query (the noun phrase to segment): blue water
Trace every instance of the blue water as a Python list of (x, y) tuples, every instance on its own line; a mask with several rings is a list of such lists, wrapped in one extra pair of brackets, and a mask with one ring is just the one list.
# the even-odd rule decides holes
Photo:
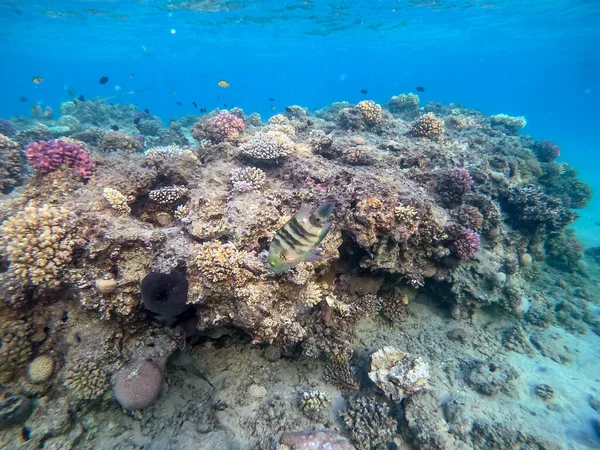
[[(529, 123), (523, 132), (539, 139), (552, 139), (562, 148), (562, 158), (581, 171), (581, 176), (599, 191), (600, 93), (600, 3), (596, 0), (474, 1), (275, 1), (62, 1), (4, 1), (0, 7), (0, 44), (3, 58), (0, 74), (0, 116), (29, 115), (32, 104), (49, 105), (57, 110), (60, 103), (69, 99), (66, 86), (89, 98), (98, 97), (137, 104), (164, 119), (198, 112), (191, 102), (208, 109), (234, 105), (267, 117), (294, 103), (316, 110), (337, 100), (356, 102), (367, 97), (383, 104), (392, 96), (425, 86), (421, 101), (454, 102), (491, 114), (525, 115)], [(590, 227), (600, 218), (600, 201), (596, 195), (579, 224), (587, 243), (600, 243)], [(32, 84), (31, 76), (43, 76), (45, 81), (39, 85)], [(226, 90), (216, 84), (222, 78), (231, 84)], [(97, 83), (101, 76), (109, 76), (107, 85)], [(23, 95), (29, 102), (18, 102)]]

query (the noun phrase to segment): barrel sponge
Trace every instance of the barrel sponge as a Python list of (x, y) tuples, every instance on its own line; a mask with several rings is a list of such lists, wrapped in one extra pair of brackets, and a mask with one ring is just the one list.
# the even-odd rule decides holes
[(151, 361), (143, 360), (143, 361), (128, 365), (122, 368), (117, 374), (113, 390), (114, 397), (122, 407), (130, 411), (134, 411), (142, 409), (153, 403), (160, 393), (164, 379), (163, 373), (159, 367)]
[(10, 263), (9, 270), (24, 281), (37, 285), (49, 287), (57, 287), (60, 283), (62, 271), (71, 260), (76, 241), (75, 228), (75, 222), (68, 210), (62, 207), (54, 207), (47, 205), (39, 207), (29, 206), (4, 222), (0, 228), (0, 245), (4, 246), (5, 253)]

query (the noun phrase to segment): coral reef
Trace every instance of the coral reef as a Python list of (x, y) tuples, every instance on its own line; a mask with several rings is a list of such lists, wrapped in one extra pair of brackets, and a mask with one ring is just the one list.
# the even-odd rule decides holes
[(11, 137), (15, 135), (16, 131), (16, 130), (13, 124), (9, 121), (2, 119), (0, 119), (0, 135), (3, 135), (7, 137)]
[(330, 396), (326, 392), (314, 391), (302, 392), (300, 396), (299, 406), (303, 414), (309, 418), (313, 419), (317, 419), (322, 416), (322, 411), (326, 409), (330, 406), (331, 400)]
[(370, 100), (366, 100), (358, 103), (356, 107), (361, 113), (367, 125), (371, 127), (378, 125), (382, 122), (383, 118), (383, 114), (381, 106)]
[(132, 200), (116, 189), (115, 189), (106, 186), (103, 190), (103, 196), (113, 209), (115, 209), (118, 213), (123, 214), (129, 214), (131, 211), (129, 204)]
[(99, 149), (103, 152), (108, 153), (113, 152), (117, 152), (125, 154), (133, 154), (138, 152), (143, 148), (139, 141), (132, 136), (120, 131), (109, 131), (104, 134), (99, 143)]
[(34, 383), (42, 383), (46, 381), (53, 375), (54, 371), (54, 362), (53, 358), (49, 355), (41, 355), (34, 359), (30, 364), (28, 368), (28, 376), (30, 380)]
[(560, 149), (557, 145), (552, 142), (548, 140), (545, 140), (540, 142), (536, 142), (534, 145), (533, 150), (537, 157), (540, 162), (549, 162), (554, 160), (560, 156)]
[(3, 317), (1, 320), (0, 335), (0, 382), (6, 382), (13, 378), (25, 365), (31, 356), (32, 346), (29, 337), (31, 331), (28, 326), (24, 321), (17, 319), (11, 320)]
[(355, 450), (355, 447), (350, 444), (345, 438), (334, 432), (330, 431), (298, 431), (294, 432), (285, 432), (276, 437), (273, 444), (273, 450), (285, 450), (289, 449), (302, 450)]
[(412, 114), (416, 115), (418, 112), (420, 101), (419, 96), (412, 93), (407, 94), (401, 94), (398, 96), (394, 96), (389, 100), (388, 105), (390, 112), (400, 114), (404, 113), (408, 114)]
[(215, 143), (234, 141), (242, 134), (245, 128), (245, 124), (242, 118), (225, 111), (214, 116), (208, 120), (200, 119), (192, 129), (192, 136), (198, 141), (204, 139), (208, 139)]

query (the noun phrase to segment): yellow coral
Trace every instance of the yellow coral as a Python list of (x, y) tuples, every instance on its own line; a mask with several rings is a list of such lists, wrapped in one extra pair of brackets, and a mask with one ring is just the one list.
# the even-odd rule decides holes
[(371, 126), (379, 124), (383, 119), (383, 114), (381, 106), (371, 100), (366, 100), (358, 103), (357, 107), (362, 113), (366, 123)]
[(204, 278), (204, 281), (210, 283), (221, 283), (235, 276), (236, 272), (242, 261), (243, 253), (236, 250), (232, 244), (222, 244), (220, 241), (204, 242), (196, 254), (195, 259), (199, 269)]
[(103, 195), (106, 200), (110, 203), (111, 207), (121, 214), (128, 214), (132, 211), (128, 204), (128, 197), (126, 196), (116, 189), (107, 187), (103, 189)]
[(4, 222), (0, 230), (0, 241), (4, 246), (10, 265), (9, 270), (24, 281), (49, 287), (55, 287), (59, 285), (63, 268), (71, 261), (74, 247), (76, 242), (74, 218), (66, 208), (45, 205), (38, 208), (30, 206)]

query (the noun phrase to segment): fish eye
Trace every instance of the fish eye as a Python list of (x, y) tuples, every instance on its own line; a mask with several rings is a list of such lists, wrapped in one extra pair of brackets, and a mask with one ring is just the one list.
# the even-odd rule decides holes
[(283, 253), (279, 253), (281, 254), (279, 255), (280, 259), (285, 260), (286, 258), (284, 254)]

